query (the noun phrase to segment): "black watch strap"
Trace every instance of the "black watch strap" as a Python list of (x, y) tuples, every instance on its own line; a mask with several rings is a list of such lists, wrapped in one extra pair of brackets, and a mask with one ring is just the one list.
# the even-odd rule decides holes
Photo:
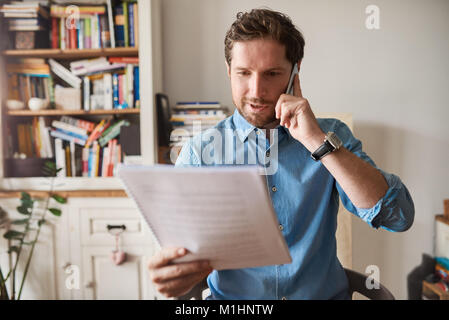
[(333, 151), (334, 151), (335, 147), (331, 145), (331, 143), (330, 142), (326, 140), (315, 152), (311, 154), (311, 157), (316, 161), (318, 161), (327, 154)]

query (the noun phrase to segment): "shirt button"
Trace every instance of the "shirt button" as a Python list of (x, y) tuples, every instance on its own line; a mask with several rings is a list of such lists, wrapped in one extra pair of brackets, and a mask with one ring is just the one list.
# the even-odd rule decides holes
[(287, 298), (286, 297), (282, 297), (282, 300), (287, 300)]
[(279, 226), (279, 230), (282, 231), (283, 231), (283, 226), (281, 223)]
[(274, 185), (272, 188), (273, 193), (274, 192), (278, 191), (277, 190), (277, 189)]
[(266, 153), (266, 157), (270, 157), (270, 152), (268, 150)]

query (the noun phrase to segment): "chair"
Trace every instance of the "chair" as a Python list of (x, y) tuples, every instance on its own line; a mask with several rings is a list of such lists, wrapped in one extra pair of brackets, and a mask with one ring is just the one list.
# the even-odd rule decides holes
[(352, 299), (354, 292), (357, 292), (370, 299), (371, 300), (395, 300), (394, 296), (391, 293), (386, 287), (379, 283), (377, 283), (379, 289), (373, 288), (371, 289), (367, 288), (366, 283), (368, 277), (365, 275), (349, 269), (344, 268), (345, 272), (348, 279), (349, 287), (349, 293)]
[[(371, 289), (367, 288), (366, 283), (368, 276), (349, 269), (344, 268), (348, 280), (349, 288), (349, 294), (352, 300), (354, 291), (366, 297), (371, 300), (396, 300), (392, 294), (386, 287), (381, 284), (376, 282), (378, 289), (374, 288)], [(180, 300), (192, 299), (198, 300), (202, 300), (202, 294), (204, 290), (208, 289), (206, 280), (205, 279), (197, 285), (187, 294), (177, 298)]]

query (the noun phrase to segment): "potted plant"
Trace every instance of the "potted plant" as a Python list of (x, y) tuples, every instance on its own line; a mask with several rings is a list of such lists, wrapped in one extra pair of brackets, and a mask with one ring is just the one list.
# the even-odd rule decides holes
[[(49, 213), (59, 217), (61, 214), (61, 210), (50, 205), (53, 200), (62, 204), (66, 203), (66, 199), (53, 193), (54, 182), (57, 172), (61, 170), (56, 168), (55, 163), (49, 161), (44, 164), (43, 171), (44, 176), (50, 177), (50, 188), (48, 196), (44, 200), (45, 202), (43, 210), (36, 208), (35, 203), (42, 200), (34, 199), (26, 192), (21, 192), (20, 204), (17, 208), (17, 212), (22, 216), (20, 219), (9, 220), (7, 212), (0, 207), (0, 229), (4, 230), (3, 237), (8, 240), (8, 253), (10, 263), (8, 273), (0, 267), (0, 300), (20, 300), (23, 288), (30, 265), (37, 241), (38, 241), (41, 229), (46, 222), (45, 216)], [(25, 261), (25, 269), (24, 267), (22, 278), (18, 279), (16, 273), (20, 261)], [(23, 250), (28, 246), (30, 250)]]

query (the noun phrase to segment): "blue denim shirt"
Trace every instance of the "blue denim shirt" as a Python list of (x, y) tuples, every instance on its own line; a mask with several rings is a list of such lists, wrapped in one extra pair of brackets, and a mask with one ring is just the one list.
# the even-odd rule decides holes
[[(176, 162), (176, 166), (259, 164), (266, 168), (266, 179), (267, 187), (293, 261), (289, 264), (232, 270), (212, 271), (207, 280), (213, 299), (349, 299), (347, 277), (337, 257), (336, 246), (337, 213), (340, 199), (346, 208), (374, 228), (381, 227), (390, 231), (405, 231), (412, 225), (414, 217), (414, 205), (408, 190), (398, 177), (378, 169), (372, 160), (363, 152), (361, 142), (353, 136), (349, 128), (338, 119), (317, 119), (323, 132), (334, 131), (342, 141), (344, 147), (374, 166), (384, 175), (389, 187), (387, 193), (371, 208), (359, 208), (354, 205), (334, 178), (320, 162), (315, 162), (310, 156), (310, 152), (299, 142), (292, 137), (287, 129), (280, 126), (268, 133), (251, 125), (236, 111), (232, 116), (222, 121), (213, 128), (196, 135), (185, 144)], [(269, 133), (272, 137), (269, 141), (266, 137)]]

